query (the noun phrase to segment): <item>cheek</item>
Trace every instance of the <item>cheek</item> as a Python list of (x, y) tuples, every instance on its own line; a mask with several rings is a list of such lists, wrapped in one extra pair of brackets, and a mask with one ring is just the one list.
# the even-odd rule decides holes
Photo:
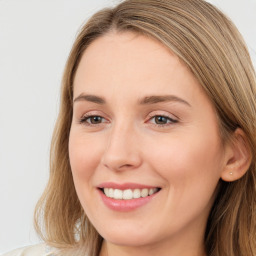
[[(199, 215), (206, 220), (214, 200), (216, 188), (220, 177), (221, 159), (220, 147), (216, 141), (207, 139), (195, 140), (187, 137), (185, 140), (179, 139), (171, 139), (172, 143), (164, 144), (166, 146), (156, 147), (152, 150), (149, 158), (151, 165), (165, 181), (165, 192), (166, 198), (165, 205), (161, 207), (163, 216), (167, 220), (161, 228), (165, 229), (165, 225), (172, 225), (172, 219), (176, 219), (175, 225), (177, 230), (183, 225), (187, 225), (192, 220), (198, 219)], [(165, 216), (170, 216), (171, 212), (171, 218)]]
[(93, 217), (95, 213), (91, 214), (91, 209), (96, 209), (96, 213), (97, 213), (98, 204), (97, 206), (92, 199), (92, 194), (96, 192), (94, 190), (93, 178), (99, 164), (100, 160), (100, 152), (102, 151), (102, 147), (95, 139), (91, 139), (81, 133), (73, 132), (71, 131), (69, 141), (69, 155), (72, 174), (75, 187), (78, 197), (87, 215)]
[(183, 144), (185, 145), (176, 144), (176, 147), (171, 150), (169, 156), (171, 160), (172, 158), (171, 164), (174, 168), (176, 170), (175, 175), (183, 175), (194, 176), (195, 174), (202, 175), (211, 172), (216, 169), (219, 158), (219, 153), (216, 145), (207, 144), (201, 143), (191, 143), (187, 142)]
[(102, 149), (102, 146), (94, 138), (86, 137), (82, 135), (80, 136), (71, 130), (69, 141), (69, 155), (71, 168), (74, 179), (76, 187), (80, 183), (88, 182), (92, 181), (90, 179), (94, 173), (100, 161), (100, 157)]
[(217, 136), (208, 137), (210, 136), (202, 136), (201, 132), (198, 136), (180, 136), (170, 139), (170, 143), (158, 141), (158, 143), (155, 147), (151, 147), (151, 151), (148, 151), (150, 162), (154, 169), (166, 180), (167, 186), (181, 193), (186, 191), (186, 193), (197, 193), (199, 194), (204, 191), (213, 191), (217, 185), (222, 167), (222, 156), (221, 152), (220, 141)]

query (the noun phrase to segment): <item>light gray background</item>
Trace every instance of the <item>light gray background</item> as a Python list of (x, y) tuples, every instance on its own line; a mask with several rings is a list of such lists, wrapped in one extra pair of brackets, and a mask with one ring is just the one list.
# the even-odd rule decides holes
[[(58, 109), (60, 83), (65, 62), (75, 37), (79, 28), (85, 20), (100, 8), (119, 2), (118, 0), (6, 0), (0, 0), (0, 253), (19, 247), (40, 242), (33, 229), (33, 210), (37, 200), (42, 192), (47, 180), (50, 139)], [(249, 47), (255, 66), (256, 66), (256, 6), (256, 0), (211, 0), (215, 4), (231, 17), (242, 33)]]

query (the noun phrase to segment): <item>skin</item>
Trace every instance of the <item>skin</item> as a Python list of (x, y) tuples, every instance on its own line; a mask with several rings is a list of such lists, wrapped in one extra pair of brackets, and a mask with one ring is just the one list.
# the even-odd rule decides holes
[[(121, 33), (112, 32), (94, 41), (87, 49), (83, 55), (75, 76), (74, 85), (74, 100), (73, 119), (70, 133), (69, 148), (70, 161), (74, 182), (79, 199), (89, 219), (104, 240), (100, 256), (148, 255), (175, 256), (205, 256), (203, 240), (207, 220), (216, 192), (216, 187), (221, 176), (226, 170), (230, 152), (221, 142), (216, 114), (214, 108), (190, 70), (171, 52), (158, 42), (147, 37), (129, 32)], [(162, 189), (148, 204), (129, 212), (120, 212), (112, 210), (104, 205), (97, 188), (101, 182), (111, 182), (120, 184), (128, 182), (144, 184)], [(142, 103), (146, 96), (173, 95), (169, 101)], [(105, 100), (104, 104), (80, 97), (82, 95), (94, 95)], [(165, 122), (157, 123), (155, 116), (166, 116)], [(89, 116), (100, 116), (94, 124)]]

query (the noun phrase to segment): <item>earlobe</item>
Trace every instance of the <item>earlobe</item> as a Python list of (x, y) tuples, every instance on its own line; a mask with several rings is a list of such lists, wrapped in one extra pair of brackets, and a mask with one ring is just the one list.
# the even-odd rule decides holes
[(246, 136), (242, 129), (238, 128), (237, 128), (233, 135), (233, 139), (232, 137), (231, 140), (228, 144), (226, 150), (226, 156), (227, 156), (225, 161), (226, 163), (225, 167), (221, 175), (221, 179), (225, 181), (230, 182), (240, 179), (247, 171), (249, 168), (251, 163), (252, 155), (248, 141)]

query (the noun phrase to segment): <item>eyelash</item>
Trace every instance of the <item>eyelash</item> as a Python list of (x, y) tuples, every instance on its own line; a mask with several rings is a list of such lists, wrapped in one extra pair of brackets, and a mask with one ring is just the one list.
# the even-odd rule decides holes
[[(158, 127), (165, 127), (171, 125), (172, 125), (178, 122), (178, 120), (176, 119), (174, 119), (166, 115), (162, 115), (158, 114), (160, 115), (153, 115), (147, 120), (149, 121), (158, 118), (162, 118), (166, 119), (167, 123), (163, 124), (160, 124), (154, 123), (152, 124)], [(86, 124), (88, 126), (96, 126), (102, 124), (103, 122), (98, 123), (94, 124), (91, 122), (89, 122), (87, 121), (93, 118), (100, 118), (102, 120), (106, 120), (105, 118), (99, 115), (93, 115), (87, 114), (83, 116), (79, 121), (80, 124)]]
[(106, 119), (99, 115), (95, 115), (87, 114), (89, 115), (84, 115), (79, 121), (80, 124), (86, 124), (88, 126), (93, 126), (97, 125), (102, 124), (102, 122), (95, 124), (91, 123), (93, 122), (88, 122), (88, 120), (96, 117), (99, 118), (106, 120)]
[(166, 119), (167, 123), (163, 124), (157, 124), (156, 122), (154, 123), (152, 124), (158, 127), (162, 127), (161, 128), (172, 125), (178, 122), (178, 120), (176, 119), (174, 119), (167, 115), (163, 115), (159, 114), (157, 115), (153, 115), (148, 119), (149, 121), (153, 119), (155, 119), (155, 122), (157, 117), (158, 118), (162, 118)]

